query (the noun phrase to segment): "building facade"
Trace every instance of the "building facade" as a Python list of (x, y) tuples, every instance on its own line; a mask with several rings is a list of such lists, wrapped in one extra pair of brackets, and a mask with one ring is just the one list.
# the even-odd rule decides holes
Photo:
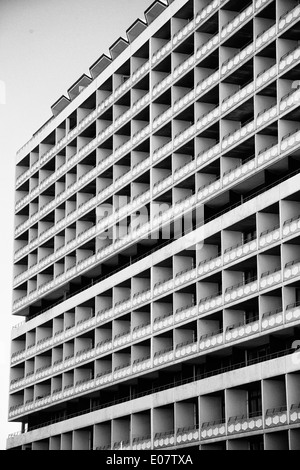
[(137, 20), (127, 31), (127, 39), (119, 38), (95, 64), (52, 107), (53, 116), (17, 154), (13, 314), (25, 317), (25, 321), (13, 329), (8, 420), (22, 423), (22, 431), (7, 439), (7, 449), (54, 450), (76, 449), (235, 450), (300, 450), (300, 358), (297, 349), (300, 339), (300, 81), (300, 7), (295, 0), (171, 0), (154, 2), (145, 13), (145, 20)]

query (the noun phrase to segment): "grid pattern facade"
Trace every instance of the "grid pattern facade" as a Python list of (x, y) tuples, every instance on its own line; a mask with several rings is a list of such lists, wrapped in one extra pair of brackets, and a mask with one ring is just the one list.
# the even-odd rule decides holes
[(300, 7), (296, 1), (276, 0), (176, 0), (167, 2), (155, 1), (145, 13), (146, 22), (138, 21), (127, 31), (128, 41), (120, 39), (111, 47), (111, 58), (104, 56), (90, 69), (92, 77), (83, 76), (53, 107), (54, 117), (17, 153), (13, 314), (25, 317), (25, 321), (13, 329), (9, 405), (9, 420), (23, 423), (21, 432), (8, 437), (8, 449), (99, 449), (300, 450), (300, 382), (298, 348), (300, 316)]

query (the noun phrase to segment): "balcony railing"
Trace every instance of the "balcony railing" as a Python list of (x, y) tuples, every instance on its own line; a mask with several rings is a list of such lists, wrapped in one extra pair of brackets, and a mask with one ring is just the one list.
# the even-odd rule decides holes
[[(132, 395), (126, 399), (122, 399), (121, 402), (131, 400), (140, 396), (144, 396), (179, 386), (206, 378), (225, 373), (269, 360), (277, 359), (294, 353), (294, 349), (287, 349), (285, 350), (259, 357), (248, 361), (244, 361), (241, 363), (232, 365), (200, 374), (187, 379), (182, 380), (177, 383), (172, 383), (168, 385), (165, 385), (156, 389), (152, 389), (147, 392), (143, 392), (137, 395)], [(76, 395), (99, 386), (99, 379), (93, 379), (87, 383), (84, 389), (81, 387), (77, 388), (70, 384), (64, 387), (63, 396), (50, 396), (47, 393), (47, 398), (40, 399), (30, 405), (30, 408), (22, 404), (10, 408), (9, 415), (11, 417), (24, 414), (30, 410), (54, 403), (58, 400), (64, 399), (67, 397)], [(127, 376), (127, 373), (123, 365), (123, 370)], [(105, 404), (103, 407), (111, 406), (109, 404)], [(118, 401), (114, 401), (114, 406)], [(91, 408), (87, 411), (90, 412)], [(37, 427), (42, 427), (42, 425)], [(86, 413), (84, 412), (80, 414)]]
[(265, 420), (265, 425), (267, 428), (271, 427), (275, 427), (288, 424), (288, 414), (286, 405), (281, 407), (278, 407), (269, 409), (266, 411)]
[(209, 439), (218, 437), (222, 437), (226, 435), (226, 424), (224, 420), (216, 420), (214, 421), (208, 422), (204, 422), (201, 426), (201, 432), (200, 430), (201, 439), (206, 440), (204, 439)]
[[(111, 245), (110, 247), (103, 250), (103, 256), (109, 256), (109, 255), (113, 250), (113, 246)], [(127, 241), (127, 237), (125, 240), (121, 240), (114, 245), (118, 245), (123, 246)], [(92, 263), (93, 256), (91, 260), (91, 258), (84, 263), (84, 267), (86, 267), (90, 264)], [(16, 303), (21, 304), (25, 303), (25, 300), (26, 296), (24, 296), (24, 298), (18, 300)], [(36, 290), (33, 294), (29, 295), (29, 301), (35, 296), (37, 295), (37, 291)], [(74, 268), (73, 267), (68, 275), (71, 276), (73, 275)], [(41, 285), (40, 289), (43, 288), (43, 292), (45, 289), (45, 287), (43, 287)], [(65, 276), (65, 274), (63, 275), (57, 277)], [(53, 281), (51, 281), (50, 284), (52, 283), (53, 285)], [(97, 260), (98, 258), (98, 253), (97, 255)], [(145, 228), (146, 230), (146, 225)], [(48, 282), (47, 285), (49, 284)]]
[(233, 417), (229, 418), (227, 425), (228, 434), (232, 434), (244, 432), (248, 432), (255, 431), (259, 430), (263, 428), (263, 421), (262, 412), (257, 411), (259, 412), (255, 412), (243, 415)]
[(233, 286), (229, 287), (225, 290), (225, 294), (224, 299), (226, 303), (229, 302), (237, 300), (243, 297), (251, 294), (257, 292), (258, 288), (258, 284), (256, 275), (254, 277), (247, 279), (246, 279), (239, 283)]
[(192, 425), (194, 426), (190, 426), (179, 428), (177, 429), (176, 434), (176, 443), (180, 445), (187, 444), (192, 442), (196, 442), (200, 440), (200, 435), (199, 426), (197, 425)]
[(155, 434), (154, 439), (154, 448), (160, 448), (172, 446), (175, 444), (175, 435), (174, 431), (169, 431), (165, 432), (159, 432)]
[(148, 435), (135, 437), (134, 437), (132, 441), (132, 450), (150, 450), (151, 448), (151, 434)]
[(300, 403), (296, 404), (292, 404), (290, 408), (289, 419), (291, 424), (295, 424), (300, 422)]

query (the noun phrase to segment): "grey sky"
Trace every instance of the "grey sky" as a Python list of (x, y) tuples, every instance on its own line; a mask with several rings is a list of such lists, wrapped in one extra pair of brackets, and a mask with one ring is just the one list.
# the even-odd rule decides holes
[(14, 182), (14, 171), (15, 153), (51, 115), (50, 106), (84, 73), (88, 73), (88, 69), (102, 53), (108, 53), (108, 49), (120, 35), (126, 37), (125, 30), (139, 17), (144, 18), (143, 12), (153, 1), (147, 0), (0, 0), (0, 151), (1, 165), (0, 180), (1, 222), (0, 239), (1, 253), (0, 276), (1, 309), (2, 321), (0, 331), (0, 371), (1, 377), (0, 400), (0, 450), (5, 448), (7, 434), (18, 430), (20, 425), (7, 424), (9, 359), (10, 351), (10, 332), (12, 324), (20, 322), (23, 318), (11, 316), (12, 281), (13, 225)]

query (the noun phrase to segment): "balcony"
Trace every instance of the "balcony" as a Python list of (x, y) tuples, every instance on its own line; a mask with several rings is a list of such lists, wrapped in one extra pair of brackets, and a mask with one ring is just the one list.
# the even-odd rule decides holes
[(262, 318), (262, 322), (261, 324), (262, 330), (265, 330), (279, 326), (284, 324), (284, 316), (281, 308), (279, 308), (264, 314)]
[(290, 110), (295, 106), (299, 106), (300, 100), (300, 90), (297, 89), (292, 91), (282, 98), (279, 108), (282, 113), (288, 109), (289, 110)]
[[(113, 248), (111, 247), (107, 252), (107, 248), (106, 250), (104, 250), (103, 254), (112, 252)], [(284, 141), (287, 140), (291, 139), (293, 137), (289, 135), (285, 140), (284, 138)], [(146, 230), (145, 226), (144, 229), (145, 230)], [(89, 262), (92, 263), (92, 261)], [(33, 298), (32, 295), (31, 298)], [(166, 216), (165, 214), (164, 216)], [(119, 244), (121, 244), (120, 242)], [(300, 139), (300, 136), (299, 137)]]
[(260, 286), (260, 290), (266, 289), (275, 285), (281, 282), (282, 278), (281, 267), (278, 267), (274, 269), (266, 272), (261, 275)]
[(184, 321), (195, 317), (198, 315), (198, 309), (196, 305), (192, 304), (191, 305), (183, 307), (177, 309), (174, 316), (174, 321), (175, 323), (179, 323)]
[(258, 89), (261, 87), (266, 85), (270, 80), (274, 80), (276, 78), (277, 74), (277, 65), (275, 65), (271, 67), (258, 74), (256, 81), (256, 88)]
[(294, 9), (290, 10), (289, 10), (283, 15), (280, 18), (278, 27), (280, 32), (286, 28), (286, 27), (290, 27), (292, 23), (299, 20), (300, 11), (300, 7), (298, 4)]
[(281, 238), (281, 231), (279, 226), (276, 226), (272, 228), (265, 231), (260, 234), (259, 245), (259, 247), (263, 248), (266, 246), (270, 247), (269, 246), (274, 243), (277, 243)]
[(174, 354), (173, 347), (170, 347), (155, 353), (154, 356), (154, 360), (153, 362), (154, 366), (162, 365), (163, 364), (170, 361), (174, 360)]
[(191, 355), (197, 353), (198, 349), (198, 343), (196, 342), (191, 341), (187, 341), (177, 345), (175, 351), (175, 358), (177, 359)]
[(226, 329), (225, 338), (226, 342), (235, 341), (241, 338), (248, 337), (255, 334), (259, 333), (260, 329), (260, 325), (258, 317), (249, 321), (237, 323), (227, 327)]
[(131, 449), (130, 441), (129, 440), (123, 441), (115, 442), (112, 447), (112, 450), (116, 451), (119, 450), (131, 450)]
[(151, 334), (151, 324), (147, 322), (148, 323), (145, 323), (136, 327), (134, 327), (132, 334), (132, 338), (133, 340), (141, 338), (147, 336)]
[(278, 26), (274, 25), (272, 27), (258, 35), (256, 38), (256, 48), (258, 49), (265, 45), (269, 42), (276, 38), (277, 31), (277, 27)]
[(300, 216), (298, 215), (284, 222), (283, 229), (283, 237), (287, 237), (291, 235), (300, 231)]
[(256, 278), (253, 278), (246, 281), (244, 281), (226, 289), (224, 299), (226, 304), (227, 303), (232, 302), (240, 299), (246, 296), (251, 295), (257, 292), (258, 290), (258, 282)]
[(298, 404), (292, 404), (290, 409), (289, 418), (290, 424), (295, 424), (300, 422), (300, 403)]
[(239, 143), (251, 134), (255, 129), (255, 122), (251, 120), (251, 121), (243, 125), (243, 127), (233, 132), (232, 132), (223, 138), (222, 145), (222, 149), (227, 151), (230, 148), (234, 145), (238, 144)]
[(197, 27), (207, 19), (215, 10), (219, 5), (219, 0), (214, 0), (208, 5), (204, 8), (187, 24), (182, 28), (173, 36), (172, 40), (168, 41), (166, 44), (153, 54), (152, 59), (152, 65), (154, 65), (164, 58), (171, 51), (173, 47), (178, 46), (183, 40), (187, 38), (189, 34), (191, 34), (195, 27)]
[[(54, 404), (63, 399), (79, 395), (87, 391), (123, 378), (131, 375), (131, 368), (130, 364), (124, 364), (115, 368), (114, 374), (110, 371), (103, 372), (97, 375), (96, 379), (85, 379), (79, 384), (74, 385), (70, 384), (66, 385), (63, 390), (55, 395), (48, 394), (27, 404), (21, 404), (11, 407), (9, 411), (9, 417), (11, 418), (51, 404)], [(262, 362), (289, 355), (294, 353), (294, 349), (287, 349), (282, 351), (257, 358), (247, 362), (244, 362), (212, 371), (186, 379), (176, 384), (172, 383), (168, 386), (164, 386), (163, 389), (166, 389), (181, 385), (228, 372), (234, 370)], [(157, 365), (162, 365), (166, 362), (174, 360), (173, 348), (169, 348), (162, 351), (155, 353), (156, 365), (154, 362), (154, 367)], [(156, 391), (151, 389), (148, 393), (152, 394)], [(127, 400), (133, 400), (132, 395)], [(162, 391), (159, 387), (157, 391)], [(147, 395), (146, 391), (144, 394)]]
[(227, 264), (233, 262), (257, 251), (257, 240), (254, 236), (251, 241), (243, 242), (236, 244), (236, 245), (225, 250), (224, 255), (224, 264)]
[(281, 59), (279, 63), (279, 71), (282, 72), (291, 67), (292, 67), (298, 63), (300, 56), (300, 47), (298, 46), (292, 50), (286, 53)]
[(284, 274), (284, 280), (288, 280), (295, 277), (299, 276), (300, 272), (300, 260), (293, 260), (285, 265)]
[(147, 370), (152, 367), (152, 363), (151, 358), (150, 356), (146, 356), (135, 360), (133, 361), (132, 372), (133, 373), (139, 373), (144, 371)]
[(126, 331), (128, 332), (121, 333), (115, 336), (113, 341), (114, 347), (117, 347), (122, 346), (130, 342), (131, 340), (131, 331)]
[(300, 302), (296, 302), (292, 304), (289, 304), (286, 309), (285, 316), (285, 321), (288, 323), (292, 322), (297, 321), (300, 319)]
[(223, 263), (222, 262), (222, 257), (220, 256), (214, 256), (212, 257), (207, 259), (200, 262), (198, 266), (198, 276), (202, 276), (212, 272), (222, 267)]
[(226, 423), (222, 420), (216, 420), (218, 421), (206, 422), (201, 425), (201, 432), (200, 430), (201, 439), (205, 440), (214, 438), (223, 437), (226, 435)]
[(235, 93), (224, 99), (221, 108), (222, 113), (224, 113), (229, 110), (233, 110), (231, 109), (236, 106), (241, 104), (241, 102), (250, 97), (255, 90), (255, 82), (251, 82), (243, 87), (242, 90), (239, 91)]
[(176, 274), (174, 282), (176, 288), (177, 287), (189, 283), (195, 280), (197, 276), (197, 270), (193, 268), (188, 268)]
[(199, 347), (200, 351), (208, 350), (208, 349), (217, 347), (223, 344), (224, 342), (224, 338), (223, 331), (221, 328), (221, 330), (210, 333), (205, 334), (200, 337)]
[[(98, 167), (93, 169), (64, 191), (57, 197), (54, 204), (58, 205), (76, 191), (77, 191), (95, 178), (103, 169), (103, 162), (107, 166), (121, 156), (128, 149), (128, 145), (132, 145), (133, 147), (140, 141), (147, 137), (150, 131), (150, 127), (148, 126), (135, 134), (130, 142), (123, 145), (110, 157), (109, 157), (99, 164)], [(88, 144), (79, 151), (81, 152), (89, 152), (96, 143), (99, 144), (111, 136), (117, 130), (118, 126), (122, 126), (128, 113), (129, 113), (129, 118), (133, 115), (133, 110), (136, 112), (150, 100), (149, 95), (142, 98), (135, 103), (131, 110), (118, 118), (118, 120), (103, 131), (99, 133), (96, 139)], [(39, 192), (45, 189), (52, 184), (77, 162), (79, 154), (75, 154), (67, 163), (61, 166), (58, 170), (43, 181), (40, 185), (19, 201), (16, 205), (16, 210), (18, 210), (39, 194)], [(44, 213), (45, 212), (52, 208), (51, 203), (43, 208)], [(20, 231), (23, 224), (16, 228)]]
[(222, 291), (218, 293), (214, 294), (205, 298), (201, 299), (199, 303), (199, 313), (201, 314), (220, 307), (223, 305), (223, 300)]
[(168, 432), (164, 432), (156, 433), (154, 437), (154, 448), (161, 448), (173, 446), (175, 443), (175, 435), (174, 431), (170, 431)]
[(245, 61), (251, 57), (254, 52), (254, 44), (252, 43), (248, 45), (247, 45), (237, 54), (232, 58), (224, 62), (221, 68), (221, 74), (223, 78), (226, 75), (230, 72), (230, 73), (236, 68), (241, 66)]
[[(33, 242), (32, 241), (32, 245), (23, 248), (17, 252), (18, 256), (24, 255), (25, 253), (36, 246), (43, 241), (49, 236), (54, 234), (54, 230), (52, 229), (48, 233), (44, 234), (44, 236)], [(267, 161), (270, 157), (274, 158), (278, 154), (275, 149), (276, 148), (273, 148), (271, 153), (270, 151), (266, 152), (263, 156), (259, 155), (259, 162)], [(268, 110), (265, 114), (265, 119), (269, 120), (270, 116)], [(283, 148), (284, 150), (288, 144), (287, 142), (283, 142), (282, 144)], [(111, 160), (110, 162), (111, 157), (105, 160), (105, 164), (107, 160), (107, 164), (111, 164)], [(103, 197), (107, 197), (108, 196), (107, 191), (106, 189), (104, 193), (103, 191)], [(23, 230), (25, 226), (22, 229), (23, 223), (22, 226), (18, 227), (17, 230), (18, 234), (21, 229)], [(89, 206), (85, 208), (87, 211), (90, 207), (91, 203), (89, 200)], [(71, 189), (72, 192), (76, 189), (74, 185)], [(113, 188), (111, 185), (110, 192), (113, 192)], [(58, 226), (59, 230), (61, 230), (63, 226)], [(100, 202), (99, 200), (100, 194), (96, 202)], [(142, 136), (143, 133), (141, 131), (141, 135), (144, 139), (145, 136)], [(125, 177), (123, 183), (124, 184), (126, 184)], [(166, 150), (164, 147), (163, 152), (164, 154)], [(245, 129), (241, 132), (245, 134)], [(226, 146), (226, 141), (222, 144)], [(26, 222), (26, 228), (27, 226), (29, 221)], [(198, 163), (203, 163), (198, 160), (197, 164)], [(75, 183), (76, 187), (78, 186), (78, 183)], [(228, 139), (232, 138), (231, 134)], [(225, 180), (225, 185), (227, 181), (228, 180)], [(142, 171), (145, 168), (141, 168)], [(246, 168), (244, 168), (244, 171), (246, 171)], [(91, 173), (95, 171), (93, 169)], [(103, 167), (103, 162), (101, 164)], [(70, 223), (71, 221), (72, 220), (68, 221)], [(45, 210), (46, 208), (42, 209)], [(190, 132), (192, 132), (191, 129)], [(236, 135), (235, 138), (237, 138)], [(169, 147), (168, 144), (167, 147)], [(171, 146), (170, 149), (171, 151)], [(233, 174), (232, 177), (233, 179)], [(35, 218), (33, 221), (34, 222)]]
[(108, 339), (105, 340), (97, 343), (96, 348), (96, 355), (100, 355), (101, 354), (106, 353), (112, 349), (113, 348), (113, 344), (112, 340), (108, 338)]
[(182, 445), (197, 442), (200, 440), (200, 432), (199, 427), (197, 425), (193, 426), (180, 428), (177, 429), (176, 436), (176, 442), (178, 445)]
[(251, 5), (245, 9), (235, 18), (224, 26), (222, 27), (221, 34), (221, 38), (222, 40), (226, 38), (232, 34), (234, 32), (235, 32), (244, 24), (249, 20), (254, 12), (254, 5)]
[(288, 415), (287, 408), (288, 407), (284, 406), (283, 407), (279, 407), (271, 409), (266, 410), (265, 421), (265, 427), (267, 428), (276, 427), (288, 424)]
[(133, 439), (132, 446), (132, 450), (150, 450), (151, 448), (151, 435), (146, 435), (148, 436), (134, 437)]
[(227, 426), (228, 435), (245, 432), (250, 432), (257, 431), (263, 429), (263, 419), (260, 414), (256, 412), (257, 413), (250, 413), (249, 415), (245, 415), (237, 416), (229, 418)]
[(174, 322), (174, 320), (173, 313), (171, 312), (159, 317), (154, 320), (153, 329), (155, 331), (161, 330), (169, 327), (173, 326)]

